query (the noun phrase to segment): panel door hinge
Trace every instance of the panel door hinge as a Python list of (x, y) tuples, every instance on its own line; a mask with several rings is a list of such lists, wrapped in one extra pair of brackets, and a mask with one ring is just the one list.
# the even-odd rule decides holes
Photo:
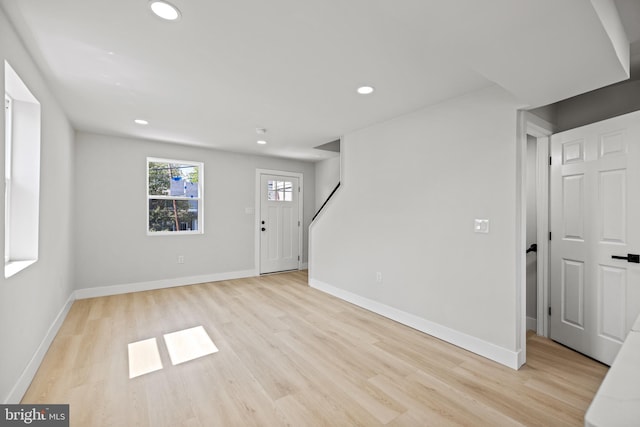
[(551, 308), (549, 305), (548, 310), (548, 315), (551, 316), (552, 310), (551, 312)]
[(549, 160), (549, 166), (553, 165), (552, 164), (552, 158), (550, 155)]
[(297, 257), (298, 261), (300, 261), (300, 256)]
[(298, 192), (300, 193), (301, 189), (300, 185), (298, 188)]
[(302, 226), (301, 225), (301, 223), (299, 220), (298, 222), (298, 227)]
[(549, 241), (553, 240), (552, 239), (552, 234), (553, 233), (549, 232)]

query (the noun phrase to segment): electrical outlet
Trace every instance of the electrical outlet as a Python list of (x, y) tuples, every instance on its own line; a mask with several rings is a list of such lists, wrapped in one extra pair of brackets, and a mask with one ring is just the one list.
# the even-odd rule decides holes
[(380, 272), (376, 272), (376, 282), (378, 283), (382, 283), (383, 278), (382, 277), (382, 273)]
[(178, 264), (184, 264), (184, 257), (183, 255), (179, 255), (178, 258)]

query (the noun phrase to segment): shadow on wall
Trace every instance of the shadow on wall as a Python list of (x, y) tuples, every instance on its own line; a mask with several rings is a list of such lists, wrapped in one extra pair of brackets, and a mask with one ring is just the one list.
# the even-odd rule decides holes
[(549, 105), (529, 110), (534, 114), (556, 126), (556, 132), (559, 132), (640, 110), (640, 80), (629, 80), (599, 89)]

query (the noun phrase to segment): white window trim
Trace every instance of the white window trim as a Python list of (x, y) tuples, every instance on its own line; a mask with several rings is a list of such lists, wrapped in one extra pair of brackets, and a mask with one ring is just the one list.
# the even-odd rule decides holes
[[(204, 234), (204, 162), (198, 162), (190, 161), (152, 157), (147, 157), (146, 168), (146, 190), (145, 211), (146, 223), (145, 225), (147, 236), (173, 236), (196, 235)], [(171, 163), (187, 165), (191, 165), (199, 168), (198, 183), (198, 198), (174, 196), (149, 195), (149, 164), (150, 162)], [(149, 230), (149, 199), (164, 200), (184, 200), (189, 201), (198, 200), (198, 230), (159, 231), (153, 232)]]
[[(41, 104), (5, 59), (4, 64), (4, 83), (5, 105), (9, 101), (9, 109), (4, 112), (9, 114), (5, 118), (5, 231), (5, 260), (4, 277), (9, 278), (38, 261), (39, 254), (40, 188), (41, 118)], [(18, 187), (20, 192), (14, 192)], [(20, 221), (14, 220), (20, 217)]]
[[(5, 216), (4, 231), (5, 229), (4, 261), (6, 266), (11, 263), (10, 226), (11, 222), (10, 207), (12, 180), (12, 147), (13, 143), (12, 136), (12, 107), (13, 101), (11, 97), (5, 93), (5, 178)], [(9, 273), (5, 272), (5, 276), (9, 277), (18, 271)]]

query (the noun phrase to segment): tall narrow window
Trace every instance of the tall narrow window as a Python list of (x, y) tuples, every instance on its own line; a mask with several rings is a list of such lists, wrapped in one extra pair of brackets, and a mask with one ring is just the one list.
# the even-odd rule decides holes
[(5, 60), (5, 113), (4, 117), (5, 133), (5, 243), (4, 248), (5, 278), (13, 275), (37, 261), (38, 257), (39, 225), (40, 147), (41, 105), (9, 64)]
[(12, 185), (11, 181), (12, 153), (12, 100), (5, 92), (5, 213), (5, 222), (4, 226), (5, 232), (5, 244), (4, 248), (5, 252), (4, 257), (5, 265), (8, 264), (11, 258), (11, 247), (10, 243), (11, 239), (10, 235), (11, 231), (10, 223), (11, 225), (11, 189)]
[(198, 162), (181, 161), (152, 158), (147, 158), (147, 214), (148, 234), (199, 234), (203, 232), (202, 214), (203, 208), (203, 164)]

